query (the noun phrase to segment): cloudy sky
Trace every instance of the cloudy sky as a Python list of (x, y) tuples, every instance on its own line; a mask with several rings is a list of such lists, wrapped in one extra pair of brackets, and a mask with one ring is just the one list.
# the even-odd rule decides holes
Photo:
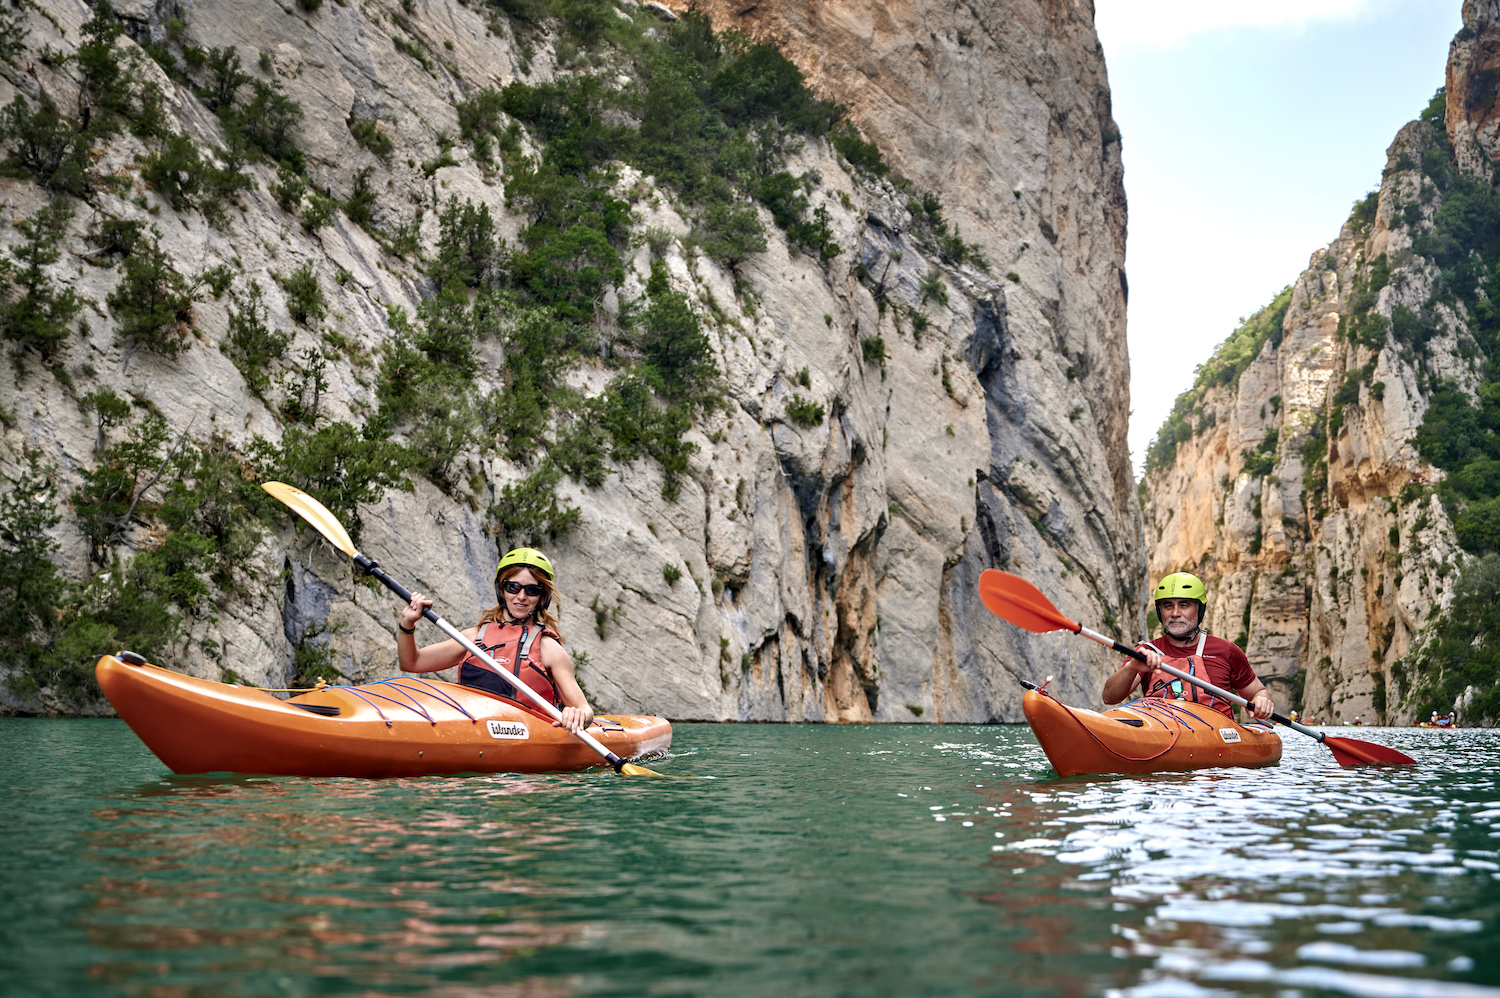
[(1179, 393), (1191, 386), (1195, 369), (1238, 324), (1296, 278), (1315, 250), (1334, 240), (1353, 203), (1378, 184), (1387, 147), (1400, 127), (1417, 116), (1443, 82), (1448, 44), (1461, 25), (1459, 0), (1260, 0), (1252, 4), (1215, 0), (1095, 0), (1097, 30), (1104, 47), (1117, 120), (1122, 131), (1129, 224), (1127, 267), (1131, 292), (1128, 310), (1132, 407), (1130, 446), (1139, 471), (1142, 454)]

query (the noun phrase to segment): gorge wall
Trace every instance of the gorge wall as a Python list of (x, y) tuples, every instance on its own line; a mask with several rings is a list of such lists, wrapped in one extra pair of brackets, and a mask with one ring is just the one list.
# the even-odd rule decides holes
[[(241, 4), (220, 0), (126, 0), (104, 15), (77, 0), (45, 0), (14, 15), (26, 46), (0, 66), (0, 103), (55, 115), (54, 136), (94, 135), (109, 96), (98, 89), (100, 16), (124, 29), (106, 48), (161, 94), (124, 110), (132, 125), (89, 144), (78, 182), (27, 165), (40, 118), (8, 118), (11, 177), (1, 180), (13, 302), (41, 286), (82, 306), (60, 342), (9, 334), (0, 471), (15, 496), (55, 500), (56, 519), (27, 534), (13, 503), (5, 526), (54, 561), (71, 593), (7, 646), (9, 711), (102, 711), (77, 678), (130, 624), (124, 579), (172, 620), (154, 658), (191, 674), (281, 688), (310, 667), (358, 682), (394, 674), (394, 606), (301, 524), (246, 497), (257, 480), (316, 465), (298, 484), (358, 519), (361, 549), (459, 623), (487, 607), (498, 549), (536, 535), (559, 568), (562, 629), (596, 708), (690, 719), (934, 722), (1020, 720), (1018, 678), (1053, 675), (1064, 699), (1092, 699), (1108, 658), (1062, 638), (1022, 634), (985, 613), (973, 590), (982, 569), (1003, 565), (1034, 580), (1071, 614), (1110, 625), (1136, 619), (1145, 570), (1126, 444), (1125, 209), (1118, 139), (1090, 3), (1012, 0), (964, 4), (707, 4), (715, 26), (776, 44), (884, 155), (891, 173), (844, 155), (824, 134), (790, 135), (780, 121), (754, 119), (761, 174), (727, 211), (753, 210), (766, 235), (762, 249), (711, 253), (698, 202), (625, 157), (587, 172), (595, 205), (622, 205), (604, 253), (620, 259), (582, 315), (516, 275), (550, 224), (534, 166), (564, 161), (557, 138), (582, 116), (588, 141), (656, 126), (641, 75), (661, 46), (682, 45), (680, 5), (412, 0)], [(689, 305), (717, 373), (697, 409), (672, 409), (662, 381), (631, 412), (640, 425), (686, 410), (693, 418), (631, 450), (618, 427), (629, 365), (651, 354), (640, 323), (679, 299)], [(430, 416), (393, 421), (394, 397), (422, 371), (457, 336), (479, 427), (526, 410), (521, 328), (566, 335), (544, 370), (573, 409), (547, 408), (529, 431), (452, 440), (453, 410), (427, 396)], [(480, 278), (456, 299), (435, 284), (465, 207), (484, 210), (509, 249), (511, 294), (490, 314)], [(169, 350), (148, 348), (122, 289), (140, 280), (121, 232), (155, 245), (156, 287), (178, 287)], [(231, 48), (263, 112), (281, 95), (303, 110), (281, 137), (250, 111), (238, 126), (283, 155), (235, 155), (236, 93), (215, 92)], [(250, 180), (216, 202), (207, 192), (224, 177), (162, 164), (186, 147)], [(483, 102), (516, 80), (532, 85), (535, 114), (524, 121)], [(220, 554), (174, 558), (190, 520)], [(594, 94), (600, 111), (541, 107), (556, 92)], [(282, 343), (260, 367), (245, 360), (250, 333)], [(52, 232), (61, 252), (27, 272), (23, 256)], [(596, 454), (595, 473), (561, 474), (566, 452)], [(130, 569), (146, 554), (170, 582), (153, 589)], [(577, 282), (585, 267), (572, 255), (544, 273)], [(771, 198), (778, 167), (800, 185)], [(518, 526), (512, 507), (535, 499), (532, 520)], [(105, 471), (128, 478), (101, 500)], [(56, 201), (75, 206), (68, 218), (43, 213)]]
[[(1453, 522), (1484, 497), (1440, 469), (1461, 430), (1444, 415), (1482, 408), (1492, 325), (1486, 302), (1487, 225), (1496, 160), (1497, 5), (1465, 2), (1463, 29), (1451, 45), (1446, 86), (1421, 118), (1404, 127), (1391, 145), (1379, 189), (1360, 202), (1334, 242), (1315, 252), (1297, 280), (1221, 346), (1153, 443), (1141, 488), (1151, 575), (1190, 569), (1211, 580), (1210, 628), (1241, 643), (1283, 710), (1295, 705), (1319, 719), (1410, 722), (1434, 687), (1412, 670), (1433, 627), (1451, 602), (1461, 569), (1471, 562)], [(1449, 408), (1427, 418), (1435, 399)]]

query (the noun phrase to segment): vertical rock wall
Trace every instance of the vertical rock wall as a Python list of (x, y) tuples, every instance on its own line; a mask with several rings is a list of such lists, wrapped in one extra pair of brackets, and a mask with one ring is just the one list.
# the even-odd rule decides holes
[[(1325, 720), (1412, 721), (1398, 661), (1413, 648), (1426, 622), (1448, 603), (1462, 554), (1442, 503), (1426, 487), (1443, 476), (1420, 457), (1413, 442), (1435, 385), (1445, 381), (1472, 395), (1480, 372), (1463, 305), (1433, 295), (1438, 273), (1430, 259), (1413, 253), (1413, 241), (1429, 229), (1443, 199), (1421, 164), (1432, 155), (1446, 157), (1438, 131), (1426, 120), (1404, 126), (1391, 145), (1379, 193), (1358, 207), (1335, 241), (1315, 252), (1294, 285), (1279, 336), (1268, 341), (1235, 383), (1196, 390), (1190, 438), (1179, 440), (1173, 460), (1148, 472), (1143, 485), (1148, 558), (1153, 577), (1172, 570), (1196, 570), (1211, 582), (1210, 627), (1239, 641), (1283, 708), (1298, 702), (1308, 714)], [(1445, 124), (1454, 167), (1463, 175), (1490, 183), (1497, 149), (1495, 68), (1500, 67), (1500, 6), (1466, 1), (1463, 28), (1450, 47)], [(1420, 356), (1393, 331), (1391, 320), (1400, 306), (1425, 316), (1432, 333)], [(1274, 459), (1268, 473), (1255, 466), (1268, 441)]]
[[(648, 459), (614, 469), (602, 487), (562, 486), (584, 521), (548, 551), (560, 569), (563, 632), (598, 707), (694, 719), (944, 721), (1020, 720), (1017, 677), (1056, 675), (1061, 696), (1093, 700), (1108, 658), (1059, 638), (1024, 635), (986, 614), (973, 591), (980, 570), (998, 564), (1031, 577), (1072, 615), (1131, 633), (1145, 568), (1126, 445), (1125, 213), (1118, 140), (1090, 4), (997, 0), (972, 4), (709, 4), (717, 23), (776, 41), (821, 93), (841, 101), (910, 189), (854, 172), (821, 140), (796, 151), (789, 169), (821, 178), (812, 199), (827, 210), (842, 253), (826, 265), (792, 250), (762, 211), (771, 245), (732, 274), (690, 249), (683, 210), (648, 178), (622, 167), (618, 195), (630, 200), (636, 232), (666, 232), (669, 281), (700, 307), (730, 403), (687, 433), (698, 448), (676, 501), (663, 499), (661, 469)], [(523, 45), (485, 8), (446, 0), (363, 0), (301, 8), (198, 0), (122, 6), (137, 38), (160, 37), (170, 18), (191, 44), (234, 47), (251, 73), (279, 81), (307, 112), (299, 134), (315, 189), (346, 198), (358, 169), (371, 166), (385, 220), (418, 224), (426, 251), (437, 241), (436, 207), (452, 196), (488, 205), (506, 235), (518, 230), (499, 183), (455, 145), (452, 165), (421, 169), (459, 129), (453, 104), (479, 88), (552, 76), (551, 36)], [(414, 308), (427, 289), (422, 273), (343, 218), (306, 234), (276, 206), (269, 166), (248, 167), (256, 183), (221, 229), (170, 208), (137, 177), (138, 149), (126, 138), (111, 162), (134, 185), (75, 218), (69, 236), (77, 242), (104, 218), (136, 219), (161, 228), (162, 247), (185, 273), (222, 262), (266, 288), (273, 321), (294, 330), (271, 274), (310, 262), (330, 295), (327, 329), (298, 331), (293, 351), (334, 333), (351, 347), (328, 364), (330, 416), (358, 420), (368, 407), (368, 366), (390, 336), (387, 306)], [(98, 384), (153, 398), (175, 434), (222, 433), (239, 450), (282, 429), (221, 352), (227, 310), (210, 298), (195, 306), (196, 343), (175, 361), (120, 348), (109, 311), (97, 308), (87, 337), (70, 348), (71, 388), (40, 369), (0, 377), (0, 404), (13, 409), (0, 469), (14, 475), (24, 452), (41, 454), (67, 490), (94, 459), (94, 431), (75, 400)], [(392, 602), (349, 577), (347, 565), (307, 531), (283, 525), (254, 554), (255, 588), (210, 619), (197, 619), (165, 664), (203, 676), (283, 686), (297, 641), (329, 642), (342, 673), (362, 681), (394, 672)], [(434, 594), (445, 617), (469, 622), (488, 604), (496, 543), (480, 510), (526, 471), (482, 449), (465, 459), (471, 495), (454, 497), (424, 481), (362, 509), (362, 549), (410, 587)], [(909, 191), (937, 191), (948, 217), (991, 265), (946, 265), (914, 234)], [(82, 5), (45, 0), (30, 43), (70, 51), (87, 12)], [(219, 125), (190, 92), (162, 76), (176, 127), (214, 143)], [(55, 267), (57, 279), (102, 302), (118, 276), (72, 258)], [(43, 66), (38, 75), (7, 73), (0, 99), (68, 89), (67, 73)], [(638, 239), (612, 301), (640, 297), (655, 252)], [(384, 160), (357, 145), (346, 122), (378, 119), (399, 152)], [(0, 180), (9, 221), (44, 202), (31, 182)], [(77, 527), (67, 519), (55, 530), (71, 574), (88, 570)], [(825, 407), (826, 419), (810, 427), (788, 418), (787, 405), (803, 392)], [(566, 377), (584, 395), (600, 391), (608, 372), (584, 363)], [(500, 355), (491, 343), (481, 379), (498, 388)], [(885, 361), (868, 358), (864, 340), (883, 338)], [(652, 16), (622, 0), (620, 17)]]
[[(898, 173), (939, 194), (963, 238), (977, 244), (1000, 278), (968, 303), (966, 329), (954, 345), (977, 376), (985, 407), (984, 454), (976, 455), (973, 517), (961, 517), (962, 547), (931, 548), (918, 578), (942, 580), (934, 590), (914, 586), (910, 570), (891, 559), (904, 540), (884, 556), (870, 609), (881, 623), (880, 667), (901, 686), (892, 719), (902, 718), (902, 705), (931, 703), (940, 719), (1019, 718), (1010, 675), (1026, 678), (1058, 672), (1062, 694), (1092, 702), (1108, 659), (1087, 648), (1066, 649), (1055, 639), (1030, 639), (988, 619), (972, 593), (982, 568), (1003, 566), (1032, 578), (1073, 614), (1106, 624), (1135, 626), (1142, 573), (1126, 437), (1128, 408), (1124, 256), (1126, 220), (1119, 140), (1089, 3), (841, 4), (711, 2), (715, 23), (779, 45), (819, 90), (847, 107), (866, 138), (880, 146)], [(891, 255), (871, 238), (889, 231), (871, 214), (864, 240), (871, 273), (883, 273)], [(909, 453), (920, 464), (923, 444)]]

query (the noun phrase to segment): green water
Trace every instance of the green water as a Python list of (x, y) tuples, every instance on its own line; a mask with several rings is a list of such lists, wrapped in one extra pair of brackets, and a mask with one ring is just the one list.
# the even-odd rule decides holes
[(1357, 735), (1397, 746), (1420, 760), (1412, 769), (1339, 769), (1325, 749), (1292, 733), (1280, 768), (1138, 778), (1055, 778), (1025, 727), (677, 725), (674, 752), (652, 767), (693, 781), (623, 778), (612, 773), (394, 780), (172, 777), (119, 721), (0, 720), (0, 993), (20, 995), (408, 995), (485, 998), (566, 995), (1128, 995), (1139, 998), (1226, 995), (1500, 996), (1500, 825), (1500, 732), (1363, 729)]

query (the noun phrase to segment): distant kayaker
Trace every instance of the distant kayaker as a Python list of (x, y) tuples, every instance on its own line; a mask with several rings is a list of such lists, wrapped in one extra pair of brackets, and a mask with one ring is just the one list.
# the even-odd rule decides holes
[(1275, 710), (1271, 695), (1255, 675), (1243, 651), (1233, 643), (1210, 635), (1201, 628), (1206, 609), (1206, 588), (1200, 579), (1188, 573), (1174, 573), (1162, 578), (1156, 590), (1156, 611), (1165, 633), (1160, 637), (1136, 646), (1146, 656), (1147, 663), (1129, 659), (1105, 681), (1101, 697), (1106, 704), (1121, 703), (1139, 686), (1146, 695), (1190, 700), (1210, 704), (1232, 718), (1230, 705), (1183, 681), (1157, 669), (1164, 659), (1195, 658), (1202, 664), (1196, 674), (1215, 686), (1235, 692), (1251, 702), (1255, 718), (1268, 719)]
[(484, 612), (478, 625), (463, 632), (507, 671), (500, 674), (468, 653), (459, 642), (451, 639), (418, 649), (413, 634), (424, 609), (432, 606), (432, 600), (417, 592), (400, 613), (397, 642), (399, 666), (405, 672), (435, 672), (461, 665), (458, 682), (530, 705), (511, 685), (519, 680), (562, 709), (562, 721), (553, 723), (575, 733), (590, 725), (595, 714), (575, 678), (573, 662), (563, 647), (553, 607), (557, 595), (552, 564), (543, 553), (533, 548), (517, 548), (504, 555), (497, 565), (495, 583), (498, 604)]

